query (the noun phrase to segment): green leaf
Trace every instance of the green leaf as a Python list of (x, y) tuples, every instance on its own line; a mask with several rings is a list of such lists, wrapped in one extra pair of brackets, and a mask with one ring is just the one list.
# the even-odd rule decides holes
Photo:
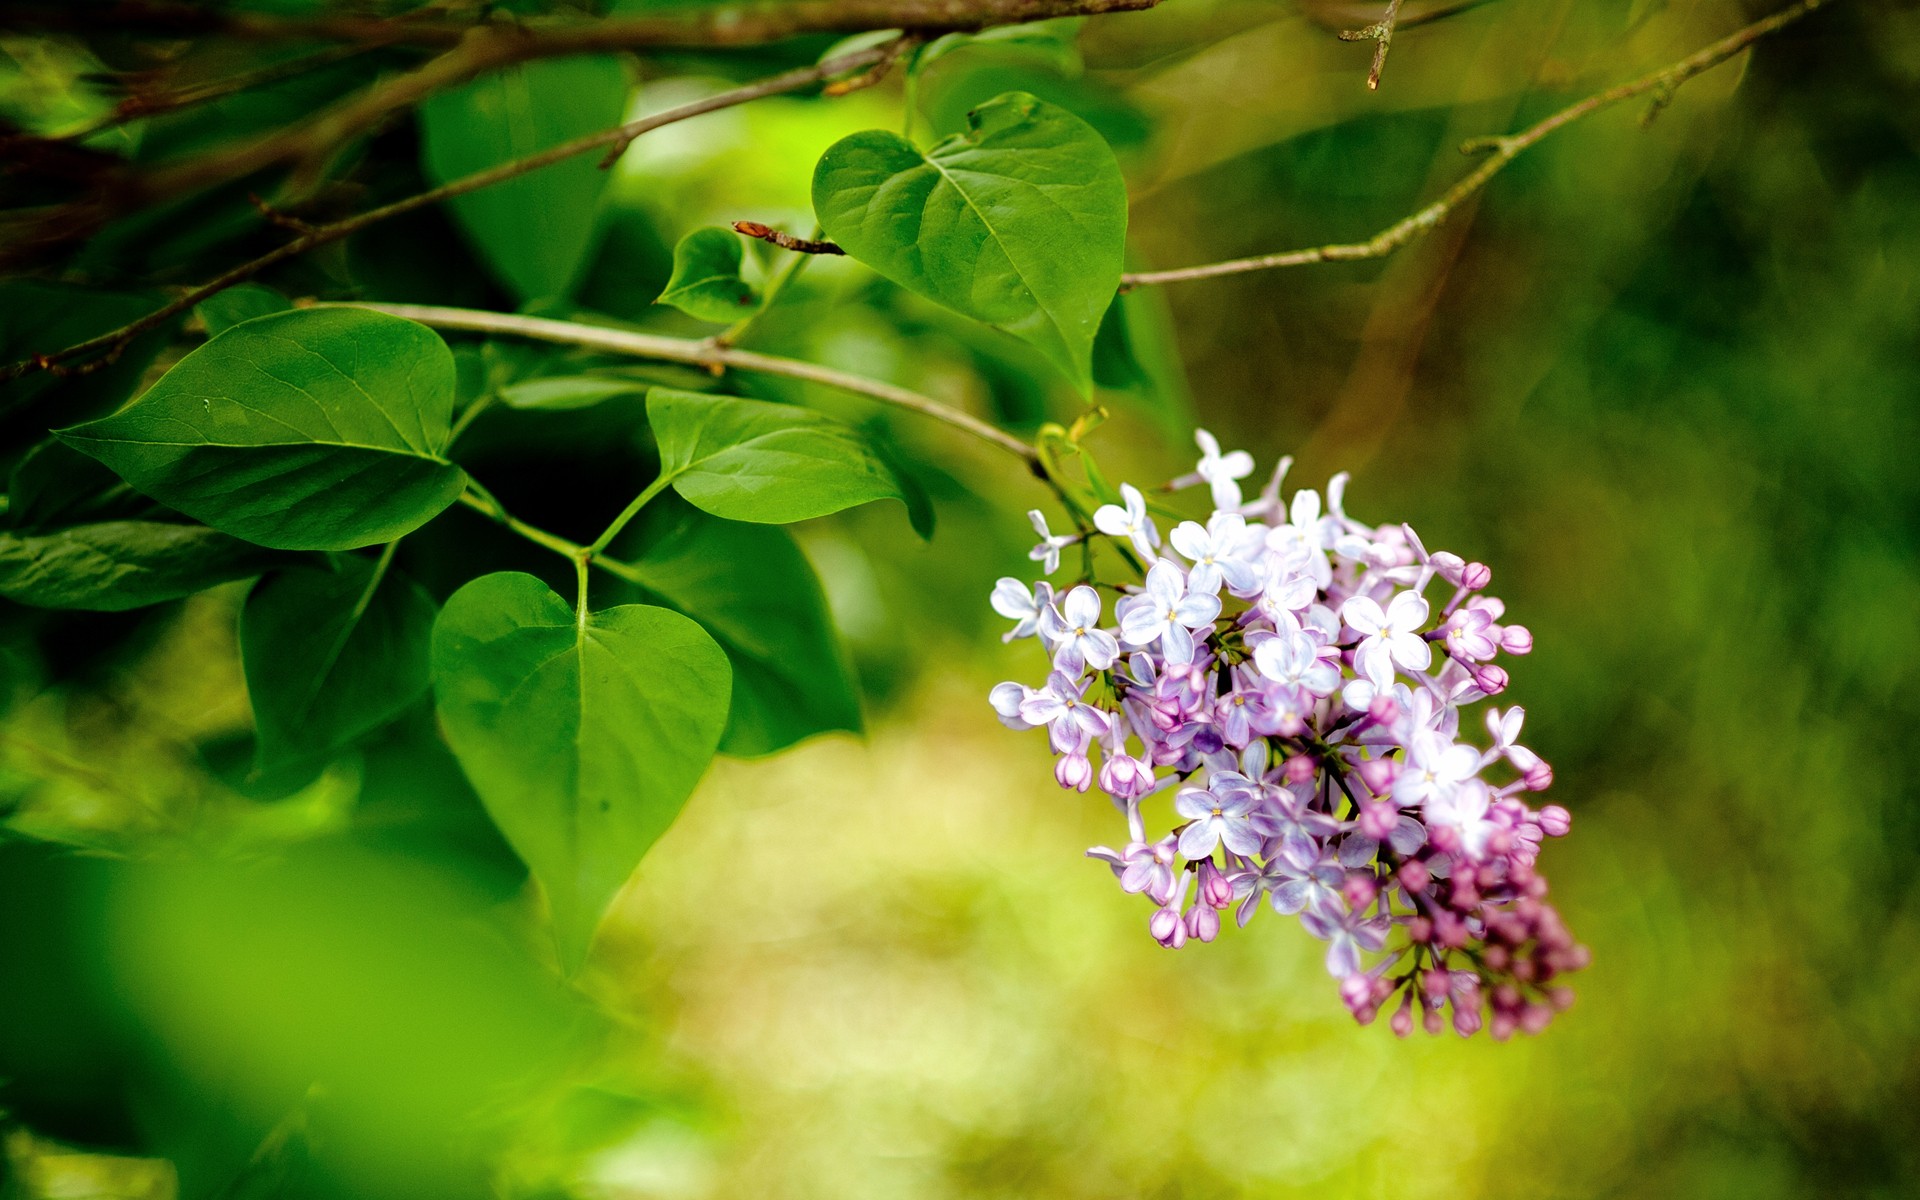
[[(116, 293), (29, 279), (0, 280), (0, 366), (104, 335), (147, 315), (167, 302), (165, 293)], [(106, 413), (124, 401), (137, 385), (146, 369), (174, 334), (179, 323), (175, 318), (138, 337), (98, 369), (63, 376), (43, 370), (0, 384), (0, 411), (21, 426), (34, 425), (41, 429)]]
[(615, 553), (635, 567), (649, 596), (698, 620), (725, 650), (734, 670), (731, 710), (721, 752), (746, 758), (774, 753), (814, 734), (832, 731), (860, 732), (864, 727), (852, 673), (811, 564), (786, 529), (717, 519), (674, 497), (661, 497), (646, 509), (632, 536), (638, 551), (616, 542)]
[(761, 305), (761, 295), (740, 276), (743, 257), (740, 237), (728, 229), (709, 226), (689, 232), (675, 247), (673, 273), (658, 300), (703, 321), (729, 324), (755, 312)]
[(1062, 74), (1070, 77), (1080, 74), (1084, 66), (1078, 46), (1078, 37), (1085, 18), (1059, 18), (1053, 20), (998, 26), (971, 33), (950, 33), (936, 39), (920, 49), (909, 68), (916, 73), (924, 71), (935, 62), (958, 50), (974, 48), (1012, 51), (1039, 59)]
[(46, 534), (0, 533), (0, 597), (36, 607), (98, 611), (121, 611), (177, 599), (223, 582), (251, 576), (278, 564), (284, 556), (201, 526), (150, 521), (113, 521), (82, 525)]
[(234, 326), (257, 317), (288, 310), (290, 305), (286, 297), (273, 289), (259, 284), (243, 283), (209, 297), (194, 308), (194, 312), (206, 326), (209, 336), (216, 336)]
[(591, 407), (609, 399), (647, 391), (648, 384), (636, 380), (591, 376), (562, 376), (532, 380), (503, 387), (499, 392), (500, 401), (515, 409), (560, 411)]
[(822, 228), (846, 251), (884, 276), (955, 310), (1007, 331), (1037, 347), (1085, 392), (1091, 389), (1091, 349), (1102, 317), (1116, 291), (1122, 268), (1127, 217), (1125, 184), (1111, 150), (1093, 129), (1076, 116), (1024, 93), (1007, 93), (971, 113), (969, 130), (922, 152), (896, 134), (879, 130), (856, 133), (831, 147), (816, 166), (812, 196)]
[(674, 820), (718, 746), (729, 706), (730, 672), (724, 652), (698, 624), (666, 608), (621, 605), (577, 619), (576, 610), (534, 576), (503, 571), (470, 582), (450, 597), (433, 630), (432, 661), (438, 712), (450, 743), (493, 820), (548, 893), (563, 963), (571, 970), (583, 961), (602, 912), (649, 848)]
[(660, 451), (662, 475), (681, 496), (708, 513), (736, 521), (782, 524), (821, 516), (875, 500), (897, 499), (907, 506), (911, 524), (923, 537), (930, 535), (932, 516), (923, 492), (911, 484), (852, 427), (815, 411), (790, 405), (656, 388), (648, 393), (648, 418)]
[(452, 357), (437, 334), (413, 322), (358, 308), (300, 310), (262, 317), (232, 328), (186, 356), (134, 403), (110, 417), (56, 432), (65, 443), (102, 462), (144, 494), (217, 529), (260, 544), (287, 549), (349, 549), (393, 540), (435, 516), (458, 496), (466, 475), (441, 456), (449, 431), (454, 382)]
[[(420, 106), (425, 173), (438, 185), (617, 124), (624, 112), (630, 85), (619, 60), (601, 55), (534, 62), (491, 74), (467, 86), (433, 96)], [(595, 236), (598, 201), (608, 179), (593, 153), (587, 153), (458, 197), (450, 202), (458, 223), (496, 275), (524, 301), (564, 296), (582, 273)]]
[(133, 491), (108, 468), (54, 438), (34, 446), (13, 468), (8, 482), (6, 520), (13, 529), (46, 532), (78, 524), (149, 516), (158, 506)]
[(249, 595), (240, 620), (240, 652), (257, 729), (257, 764), (263, 771), (299, 759), (324, 757), (395, 718), (425, 692), (429, 684), (429, 644), (436, 608), (424, 590), (383, 562), (355, 556), (335, 556), (323, 566), (296, 566), (264, 578)]

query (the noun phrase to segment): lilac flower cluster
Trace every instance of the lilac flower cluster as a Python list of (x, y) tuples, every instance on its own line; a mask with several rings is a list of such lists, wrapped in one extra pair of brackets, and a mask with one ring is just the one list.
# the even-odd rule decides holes
[[(1053, 666), (1043, 685), (998, 684), (990, 702), (1009, 728), (1048, 730), (1059, 786), (1084, 792), (1097, 784), (1126, 815), (1127, 845), (1087, 851), (1110, 866), (1122, 889), (1151, 899), (1150, 934), (1167, 948), (1216, 938), (1228, 908), (1243, 927), (1265, 902), (1327, 944), (1325, 964), (1350, 1011), (1365, 1024), (1400, 993), (1389, 1026), (1405, 1037), (1419, 1008), (1424, 1029), (1472, 1035), (1485, 1023), (1496, 1038), (1540, 1030), (1573, 999), (1562, 978), (1588, 961), (1550, 905), (1535, 863), (1544, 838), (1568, 832), (1566, 809), (1526, 803), (1553, 781), (1550, 766), (1520, 743), (1524, 710), (1487, 708), (1485, 747), (1462, 739), (1462, 710), (1506, 690), (1509, 673), (1494, 660), (1531, 651), (1532, 637), (1487, 593), (1489, 567), (1427, 549), (1407, 525), (1368, 527), (1344, 512), (1345, 474), (1330, 480), (1325, 497), (1303, 488), (1281, 505), (1286, 459), (1252, 501), (1241, 490), (1255, 463), (1201, 431), (1198, 467), (1168, 489), (1206, 484), (1214, 507), (1208, 522), (1180, 521), (1163, 539), (1141, 493), (1129, 484), (1078, 533), (1056, 537), (1036, 510), (1034, 560), (1053, 576), (1064, 552), (1079, 546), (1088, 576), (1058, 595), (1050, 583), (1000, 579), (990, 602), (1015, 624), (1006, 639), (1038, 638)], [(1100, 536), (1137, 570), (1141, 581), (1114, 587), (1091, 578)], [(1144, 802), (1168, 791), (1178, 823), (1158, 838), (1148, 835)], [(1102, 589), (1116, 593), (1112, 624), (1103, 623)]]

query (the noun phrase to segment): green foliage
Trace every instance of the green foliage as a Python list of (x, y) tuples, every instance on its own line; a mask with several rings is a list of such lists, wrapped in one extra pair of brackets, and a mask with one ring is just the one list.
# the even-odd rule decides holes
[(895, 499), (903, 503), (917, 532), (930, 536), (932, 515), (923, 493), (874, 449), (856, 429), (822, 414), (793, 406), (657, 388), (648, 393), (648, 416), (660, 451), (661, 477), (694, 506), (721, 518), (758, 523), (787, 523), (822, 516), (876, 500)]
[(559, 376), (535, 379), (502, 387), (498, 392), (501, 402), (513, 408), (529, 410), (563, 411), (591, 407), (609, 399), (645, 391), (648, 385), (634, 380), (600, 376)]
[(424, 693), (429, 685), (429, 645), (436, 609), (429, 595), (391, 566), (390, 555), (376, 560), (337, 554), (320, 564), (291, 567), (264, 578), (249, 595), (240, 620), (240, 652), (256, 726), (257, 760), (262, 769), (304, 759), (319, 760), (396, 717)]
[[(617, 59), (587, 56), (534, 62), (509, 69), (431, 98), (420, 108), (425, 172), (437, 183), (444, 183), (606, 128), (621, 119), (629, 89), (625, 70)], [(582, 272), (594, 239), (599, 198), (607, 177), (589, 154), (454, 199), (451, 207), (465, 233), (499, 278), (524, 301), (564, 296)]]
[(832, 146), (815, 169), (812, 197), (823, 229), (849, 253), (891, 280), (1027, 341), (1067, 374), (1084, 393), (1092, 387), (1092, 347), (1100, 322), (1117, 289), (1122, 268), (1127, 218), (1126, 188), (1112, 152), (1096, 132), (1076, 116), (1024, 94), (1011, 92), (983, 105), (971, 115), (969, 132), (946, 139), (924, 153), (897, 134), (877, 130), (856, 134)]
[(570, 971), (583, 961), (603, 911), (648, 849), (673, 821), (719, 744), (729, 707), (730, 673), (725, 653), (698, 624), (664, 607), (625, 605), (596, 612), (576, 610), (533, 576), (503, 571), (472, 581), (450, 598), (433, 628), (432, 661), (437, 708), (451, 745), (493, 820), (542, 884), (550, 906), (562, 961)]
[(285, 556), (200, 525), (125, 520), (83, 524), (45, 534), (0, 533), (0, 597), (36, 607), (119, 612), (180, 598), (222, 582), (252, 576)]
[(923, 71), (955, 51), (970, 50), (1009, 52), (1034, 59), (1066, 75), (1077, 75), (1085, 66), (1077, 45), (1084, 18), (1061, 18), (1024, 24), (992, 27), (978, 32), (946, 34), (925, 45), (916, 53), (911, 68), (915, 73)]
[(762, 303), (760, 294), (740, 276), (743, 259), (740, 235), (721, 227), (705, 227), (686, 234), (674, 248), (673, 273), (658, 302), (672, 306), (698, 319), (718, 323), (730, 323), (755, 313)]
[(65, 443), (101, 461), (143, 493), (221, 531), (267, 546), (288, 549), (349, 549), (392, 540), (417, 527), (450, 504), (464, 485), (464, 473), (441, 457), (448, 434), (453, 393), (453, 363), (443, 341), (420, 325), (362, 309), (298, 311), (264, 317), (230, 329), (183, 359), (134, 404), (107, 418), (58, 432)]
[(262, 285), (245, 283), (215, 294), (194, 307), (194, 313), (205, 325), (210, 338), (253, 318), (287, 310), (290, 306), (286, 298), (278, 292)]
[(733, 668), (732, 704), (721, 752), (739, 756), (769, 755), (817, 733), (862, 730), (863, 724), (854, 680), (813, 568), (788, 532), (777, 527), (717, 519), (672, 496), (652, 502), (630, 543), (615, 543), (619, 553), (636, 567), (648, 596), (697, 619), (724, 649)]

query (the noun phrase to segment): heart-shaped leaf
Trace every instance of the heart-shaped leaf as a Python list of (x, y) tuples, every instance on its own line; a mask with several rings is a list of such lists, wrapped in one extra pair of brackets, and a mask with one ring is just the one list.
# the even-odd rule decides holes
[(1121, 277), (1127, 218), (1125, 185), (1113, 153), (1099, 134), (1077, 116), (1024, 93), (1007, 93), (970, 113), (970, 131), (944, 140), (925, 153), (894, 133), (876, 130), (857, 133), (831, 146), (815, 169), (812, 197), (821, 227), (848, 253), (904, 287), (1024, 339), (1061, 367), (1083, 392), (1090, 390), (1092, 342)]
[(367, 310), (344, 308), (299, 310), (260, 317), (226, 331), (182, 359), (145, 394), (113, 416), (57, 432), (62, 441), (105, 464), (141, 492), (216, 529), (260, 544), (285, 549), (348, 549), (393, 540), (435, 516), (456, 498), (466, 482), (464, 472), (441, 457), (448, 435), (454, 389), (454, 363), (442, 339), (420, 324)]
[(726, 652), (734, 670), (731, 711), (721, 752), (750, 757), (774, 753), (812, 735), (830, 731), (861, 731), (862, 717), (852, 673), (812, 566), (787, 530), (714, 518), (675, 497), (663, 496), (650, 504), (625, 541), (615, 543), (615, 553), (635, 568), (648, 595), (700, 621)]
[(429, 682), (429, 642), (436, 611), (432, 600), (420, 587), (383, 563), (353, 556), (339, 556), (320, 565), (294, 567), (269, 576), (250, 592), (240, 620), (240, 651), (257, 730), (257, 763), (265, 770), (293, 760), (325, 756), (394, 718), (425, 692)]
[(731, 680), (726, 654), (697, 623), (666, 608), (623, 605), (583, 616), (530, 574), (500, 572), (473, 580), (450, 597), (433, 629), (432, 660), (437, 707), (449, 742), (495, 823), (547, 892), (563, 962), (571, 969), (583, 961), (602, 912), (652, 844), (671, 824), (717, 748), (728, 714)]
[(704, 227), (685, 235), (674, 248), (672, 275), (658, 300), (701, 320), (718, 323), (733, 323), (755, 312), (761, 305), (761, 295), (741, 277), (743, 254), (738, 234), (719, 227)]
[(286, 556), (199, 525), (134, 520), (91, 523), (43, 534), (0, 533), (0, 597), (36, 607), (98, 611), (122, 611), (184, 597), (217, 584), (254, 575), (281, 562)]
[[(441, 184), (606, 128), (621, 120), (630, 88), (618, 58), (583, 56), (517, 65), (430, 98), (420, 106), (425, 173)], [(594, 240), (599, 199), (610, 177), (589, 153), (453, 198), (450, 205), (459, 224), (493, 270), (523, 301), (564, 296), (580, 273)]]
[(932, 514), (923, 492), (881, 457), (858, 430), (824, 414), (791, 405), (655, 388), (650, 391), (647, 403), (649, 421), (659, 447), (662, 474), (682, 497), (711, 514), (738, 521), (778, 524), (809, 519), (875, 500), (896, 499), (907, 505), (910, 521), (923, 538), (931, 533)]

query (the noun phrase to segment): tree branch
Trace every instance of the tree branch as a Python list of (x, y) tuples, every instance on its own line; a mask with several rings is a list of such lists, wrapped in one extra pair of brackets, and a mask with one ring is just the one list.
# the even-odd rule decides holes
[(1352, 261), (1384, 257), (1431, 232), (1521, 154), (1559, 130), (1583, 118), (1642, 95), (1653, 95), (1657, 104), (1663, 104), (1683, 83), (1739, 54), (1757, 42), (1837, 0), (1802, 0), (1723, 39), (1673, 64), (1580, 101), (1515, 134), (1474, 139), (1462, 146), (1463, 153), (1487, 153), (1489, 158), (1432, 203), (1362, 242), (1332, 244), (1169, 270), (1133, 273), (1122, 276), (1122, 290), (1327, 262)]
[(1394, 33), (1400, 19), (1400, 11), (1404, 0), (1388, 0), (1387, 8), (1379, 21), (1363, 29), (1343, 31), (1338, 35), (1342, 41), (1355, 41), (1374, 40), (1377, 45), (1367, 80), (1369, 90), (1377, 90)]
[(909, 389), (811, 363), (718, 345), (710, 340), (686, 339), (550, 319), (459, 308), (403, 304), (355, 303), (351, 305), (415, 321), (439, 329), (507, 335), (713, 369), (739, 369), (817, 383), (907, 409), (942, 422), (1012, 454), (1044, 479), (1039, 455), (1032, 446), (981, 419)]
[(848, 71), (872, 65), (889, 55), (888, 45), (848, 53), (815, 66), (789, 71), (550, 148), (330, 224), (317, 226), (268, 253), (240, 265), (129, 324), (89, 340), (0, 369), (0, 384), (40, 369), (59, 369), (76, 359), (105, 354), (91, 364), (65, 371), (83, 371), (107, 362), (130, 341), (215, 294), (316, 247), (335, 242), (372, 225), (510, 179), (601, 147), (622, 145), (651, 130), (717, 110), (800, 89)]

